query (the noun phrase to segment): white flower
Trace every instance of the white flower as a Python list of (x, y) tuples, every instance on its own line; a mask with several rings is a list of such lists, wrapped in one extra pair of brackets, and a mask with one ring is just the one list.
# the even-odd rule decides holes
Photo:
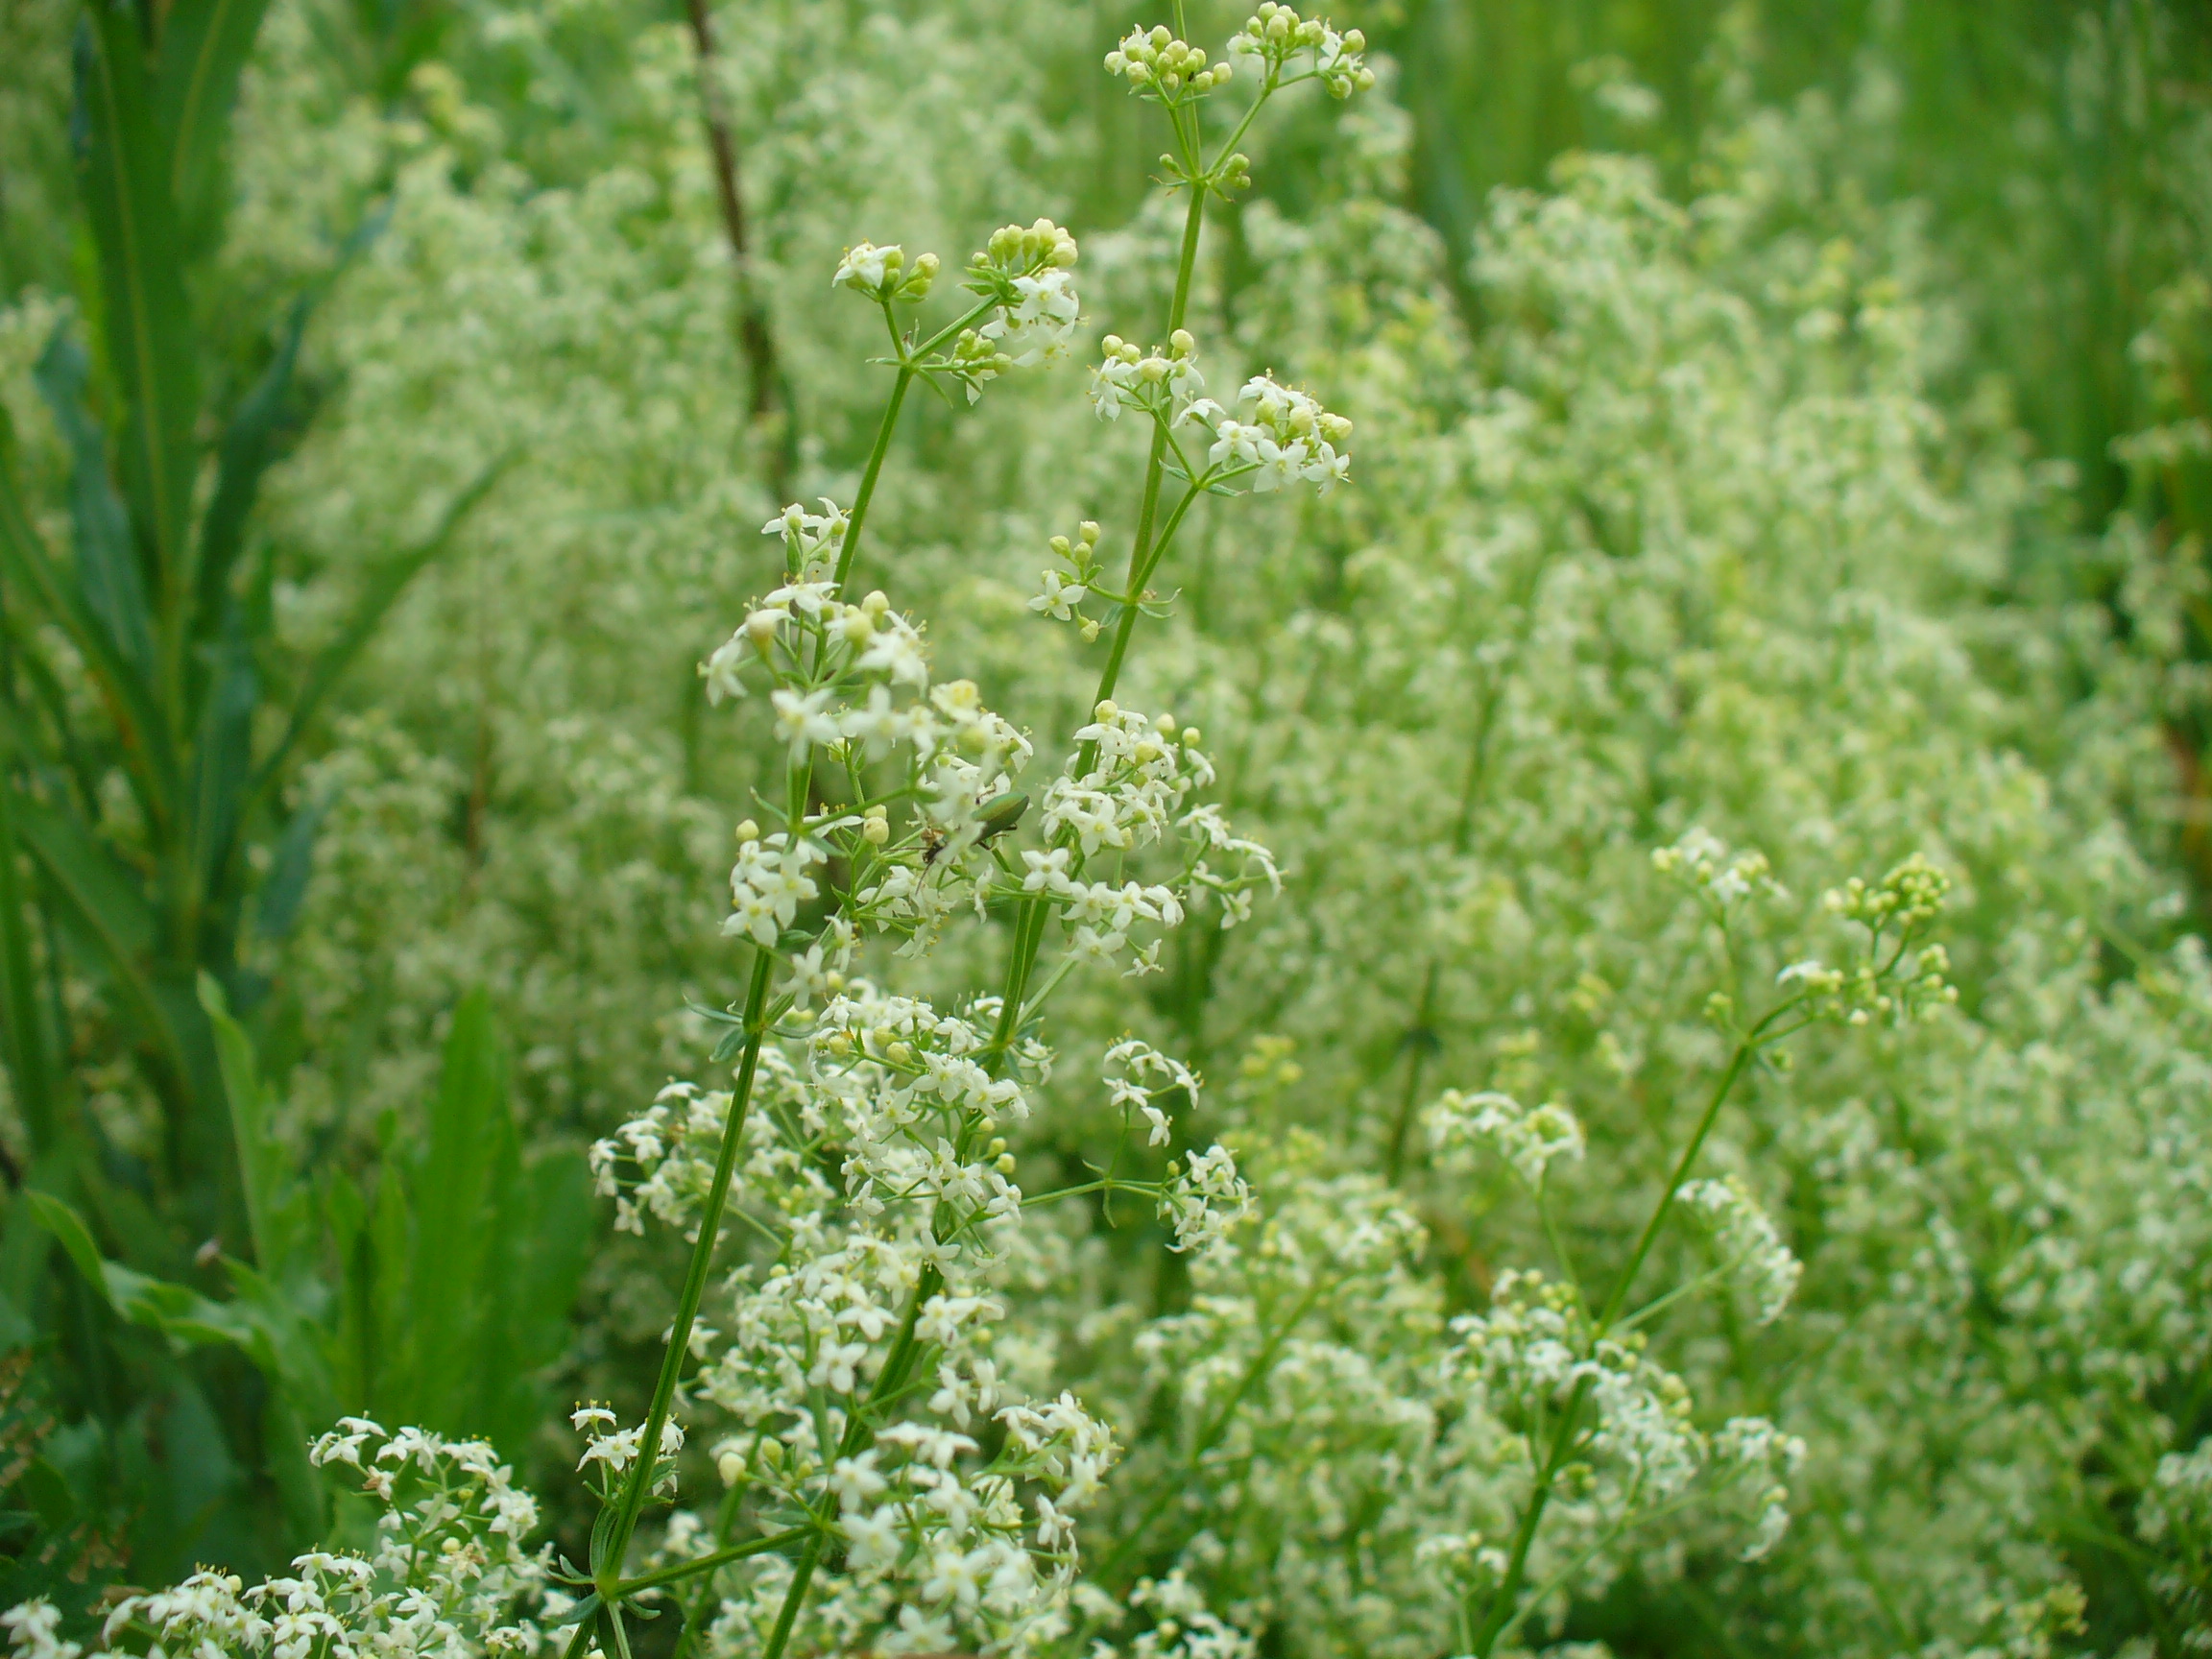
[(1584, 1155), (1585, 1138), (1579, 1121), (1563, 1106), (1549, 1102), (1529, 1112), (1508, 1095), (1490, 1092), (1468, 1094), (1447, 1090), (1428, 1111), (1431, 1142), (1440, 1150), (1466, 1144), (1490, 1144), (1530, 1187), (1542, 1187), (1550, 1165), (1562, 1158), (1579, 1162)]
[(1067, 582), (1058, 571), (1047, 569), (1042, 574), (1042, 591), (1027, 602), (1028, 608), (1063, 621), (1070, 620), (1089, 594), (1088, 588), (1080, 584)]
[(782, 689), (771, 692), (771, 702), (775, 711), (778, 733), (788, 742), (795, 757), (802, 754), (812, 744), (834, 745), (841, 737), (838, 719), (830, 709), (833, 694), (828, 687), (803, 693)]

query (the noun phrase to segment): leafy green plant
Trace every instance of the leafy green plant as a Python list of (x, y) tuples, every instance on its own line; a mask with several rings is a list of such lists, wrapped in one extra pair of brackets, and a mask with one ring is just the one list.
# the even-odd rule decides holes
[[(231, 106), (266, 1), (191, 0), (156, 11), (101, 1), (86, 8), (76, 47), (75, 160), (93, 250), (77, 313), (55, 326), (36, 376), (63, 456), (66, 544), (59, 548), (0, 415), (0, 1052), (28, 1142), (30, 1203), (81, 1203), (80, 1243), (104, 1235), (132, 1279), (128, 1295), (95, 1274), (107, 1310), (197, 1319), (212, 1261), (252, 1258), (264, 1287), (276, 1284), (282, 1252), (253, 1164), (269, 1155), (248, 1102), (226, 1088), (226, 1058), (198, 989), (204, 975), (246, 1016), (263, 1008), (271, 979), (253, 958), (276, 950), (296, 920), (325, 801), (285, 799), (303, 735), (396, 599), (493, 482), (495, 466), (460, 493), (424, 539), (366, 565), (351, 610), (317, 657), (288, 661), (275, 636), (276, 549), (251, 534), (259, 491), (297, 421), (295, 374), (316, 291), (301, 295), (276, 329), (266, 367), (225, 410), (209, 407), (198, 286), (224, 235)], [(15, 1309), (55, 1333), (67, 1373), (116, 1432), (164, 1389), (108, 1354), (100, 1309), (36, 1288)], [(151, 1156), (122, 1150), (84, 1108), (84, 1064), (126, 1054), (159, 1121)], [(199, 1396), (228, 1444), (205, 1454), (204, 1503), (263, 1459), (254, 1396), (211, 1378)], [(267, 1373), (292, 1373), (273, 1348), (283, 1323), (271, 1312), (260, 1326), (228, 1328)], [(271, 1458), (296, 1464), (297, 1419), (272, 1419)], [(180, 1550), (197, 1526), (173, 1515), (160, 1526)], [(156, 1460), (194, 1461), (172, 1437)], [(374, 228), (333, 253), (340, 266)]]
[(456, 1011), (439, 1087), (412, 1146), (392, 1126), (375, 1185), (368, 1194), (343, 1169), (295, 1169), (271, 1133), (271, 1115), (248, 1040), (208, 979), (203, 989), (241, 1148), (252, 1260), (221, 1259), (232, 1294), (223, 1299), (102, 1257), (85, 1218), (60, 1199), (33, 1190), (23, 1202), (64, 1250), (107, 1314), (159, 1335), (175, 1354), (211, 1348), (243, 1356), (267, 1382), (264, 1431), (276, 1502), (293, 1537), (316, 1537), (331, 1523), (325, 1493), (303, 1458), (308, 1429), (347, 1414), (381, 1413), (521, 1451), (547, 1415), (546, 1375), (565, 1351), (569, 1312), (590, 1237), (587, 1179), (573, 1156), (523, 1159), (506, 1085), (507, 1062), (483, 995), (473, 995)]

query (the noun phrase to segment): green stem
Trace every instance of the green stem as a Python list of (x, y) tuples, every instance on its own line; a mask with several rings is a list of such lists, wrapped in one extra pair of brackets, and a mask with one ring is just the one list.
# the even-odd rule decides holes
[(780, 1659), (787, 1644), (814, 1571), (819, 1563), (828, 1534), (827, 1529), (817, 1527), (802, 1557), (779, 1612), (777, 1622), (762, 1651), (762, 1659)]
[[(1272, 1367), (1282, 1348), (1321, 1297), (1336, 1282), (1325, 1279), (1307, 1293), (1290, 1314), (1267, 1338), (1246, 1368), (1236, 1388), (1194, 1441), (1185, 1465), (1189, 1477), (1195, 1477), (1205, 1457), (1219, 1441), (1253, 1390)], [(1099, 1580), (1110, 1580), (1115, 1570), (1129, 1557), (1149, 1528), (1170, 1503), (1184, 1494), (1187, 1482), (1164, 1483), (1138, 1521), (1124, 1530), (1118, 1544), (1097, 1571)]]
[(614, 1603), (621, 1567), (660, 1460), (659, 1440), (669, 1415), (713, 1256), (743, 1132), (766, 1025), (763, 1018), (775, 958), (767, 951), (757, 950), (744, 1015), (746, 1040), (711, 1181), (643, 1433), (596, 1578), (603, 1600)]
[(1610, 1293), (1597, 1322), (1593, 1335), (1602, 1336), (1618, 1317), (1679, 1190), (1702, 1147), (1724, 1102), (1761, 1043), (1757, 1030), (1740, 1041), (1693, 1134), (1677, 1161), (1668, 1185), (1646, 1225), (1627, 1264)]
[[(1112, 695), (1127, 651), (1143, 590), (1187, 513), (1200, 492), (1194, 483), (1172, 510), (1139, 569), (1133, 557), (1131, 580), (1094, 704)], [(1166, 436), (1164, 422), (1156, 430), (1155, 460)], [(1149, 510), (1141, 523), (1141, 540), (1149, 533)], [(1148, 487), (1156, 492), (1156, 484)]]
[(878, 427), (856, 498), (848, 517), (848, 524), (833, 572), (833, 579), (841, 595), (855, 558), (869, 508), (907, 390), (917, 371), (910, 360), (901, 362), (893, 391)]
[(757, 1538), (619, 1583), (614, 1588), (615, 1595), (626, 1598), (637, 1593), (660, 1587), (755, 1555), (769, 1552), (819, 1530), (815, 1527), (801, 1527)]
[[(1474, 1659), (1488, 1659), (1508, 1624), (1515, 1623), (1514, 1611), (1526, 1575), (1528, 1554), (1558, 1475), (1569, 1455), (1581, 1412), (1593, 1383), (1586, 1374), (1578, 1380), (1555, 1429), (1545, 1461), (1514, 1535), (1505, 1574), (1494, 1595), (1473, 1648)], [(1762, 1043), (1767, 1026), (1782, 1010), (1778, 1008), (1740, 1040), (1635, 1246), (1630, 1259), (1592, 1328), (1593, 1343), (1603, 1338), (1619, 1314), (1669, 1213), (1729, 1094)]]

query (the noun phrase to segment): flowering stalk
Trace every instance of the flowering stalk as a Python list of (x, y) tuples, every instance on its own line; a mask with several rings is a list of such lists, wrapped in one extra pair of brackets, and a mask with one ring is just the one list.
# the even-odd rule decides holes
[[(1948, 882), (1917, 856), (1872, 886), (1856, 878), (1825, 896), (1823, 907), (1867, 931), (1856, 969), (1844, 973), (1809, 959), (1784, 969), (1778, 979), (1786, 994), (1749, 1028), (1737, 1032), (1730, 1055), (1602, 1307), (1589, 1326), (1581, 1346), (1600, 1357), (1619, 1334), (1678, 1297), (1678, 1289), (1624, 1319), (1632, 1289), (1728, 1098), (1759, 1053), (1822, 1020), (1847, 1025), (1923, 1017), (1956, 999), (1941, 947), (1914, 948), (1941, 905)], [(1603, 1364), (1578, 1364), (1479, 1623), (1472, 1590), (1464, 1611), (1473, 1659), (1487, 1659), (1579, 1565), (1579, 1561), (1532, 1596), (1523, 1599), (1528, 1561), (1548, 1507), (1568, 1462), (1589, 1444), (1583, 1417), (1594, 1394), (1610, 1380)], [(1446, 1096), (1438, 1125), (1492, 1139), (1542, 1199), (1546, 1164), (1556, 1155), (1581, 1155), (1581, 1129), (1558, 1107), (1526, 1114), (1503, 1096)], [(1730, 856), (1712, 836), (1696, 830), (1653, 855), (1658, 869), (1684, 879), (1719, 928), (1730, 964), (1734, 964), (1735, 908), (1756, 891), (1781, 896), (1760, 854)], [(1781, 1259), (1760, 1316), (1774, 1317), (1795, 1282), (1796, 1266), (1750, 1200), (1718, 1183), (1699, 1183), (1699, 1208), (1729, 1212), (1747, 1241), (1731, 1265), (1743, 1265), (1760, 1251)], [(1667, 1512), (1685, 1499), (1679, 1494), (1642, 1513), (1628, 1512), (1582, 1559), (1633, 1525)], [(1733, 1023), (1733, 1000), (1717, 993), (1707, 1009), (1725, 1028)]]

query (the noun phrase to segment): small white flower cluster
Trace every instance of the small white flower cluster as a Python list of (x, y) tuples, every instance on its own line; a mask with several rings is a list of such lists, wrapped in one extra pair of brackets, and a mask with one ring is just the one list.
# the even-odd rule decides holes
[[(1271, 0), (1264, 0), (1231, 42), (1232, 51), (1260, 58), (1271, 76), (1277, 76), (1302, 53), (1311, 53), (1311, 66), (1304, 74), (1321, 80), (1333, 97), (1342, 99), (1374, 86), (1376, 77), (1364, 60), (1365, 37), (1357, 28), (1339, 34), (1322, 20), (1303, 18), (1293, 9)], [(1286, 85), (1304, 75), (1283, 80)]]
[[(128, 1597), (110, 1610), (102, 1628), (106, 1646), (145, 1644), (148, 1651), (246, 1659), (441, 1659), (461, 1652), (534, 1655), (544, 1646), (543, 1628), (523, 1610), (538, 1602), (554, 1618), (565, 1609), (565, 1598), (547, 1590), (546, 1550), (526, 1554), (521, 1541), (539, 1526), (539, 1508), (486, 1442), (449, 1440), (415, 1428), (391, 1433), (367, 1419), (348, 1418), (313, 1445), (311, 1462), (354, 1467), (382, 1509), (373, 1553), (315, 1551), (294, 1558), (291, 1572), (248, 1588), (238, 1576), (204, 1568), (172, 1589)], [(74, 1644), (54, 1644), (51, 1618), (34, 1605), (3, 1616), (24, 1659), (76, 1659)]]
[(1625, 1527), (1682, 1498), (1700, 1478), (1714, 1493), (1734, 1493), (1750, 1471), (1761, 1477), (1751, 1547), (1764, 1553), (1787, 1523), (1786, 1493), (1769, 1475), (1774, 1463), (1803, 1455), (1759, 1419), (1734, 1420), (1712, 1438), (1695, 1427), (1691, 1392), (1681, 1379), (1646, 1358), (1641, 1334), (1595, 1335), (1577, 1295), (1538, 1273), (1508, 1269), (1496, 1282), (1489, 1312), (1453, 1321), (1459, 1344), (1447, 1360), (1447, 1373), (1471, 1390), (1476, 1403), (1509, 1432), (1528, 1438), (1526, 1468), (1540, 1468), (1545, 1455), (1538, 1434), (1548, 1435), (1572, 1398), (1580, 1393), (1588, 1424), (1578, 1442), (1585, 1471), (1565, 1509), (1569, 1526), (1596, 1533)]
[[(1072, 766), (1046, 788), (1044, 828), (1056, 838), (1064, 832), (1087, 859), (1102, 848), (1121, 852), (1158, 842), (1193, 790), (1211, 784), (1214, 776), (1211, 761), (1196, 747), (1201, 734), (1166, 712), (1152, 718), (1105, 699), (1094, 707), (1093, 722), (1077, 731), (1074, 737), (1093, 756), (1092, 765), (1078, 773)], [(1063, 863), (1049, 859), (1033, 865), (1023, 883), (1033, 890), (1063, 891)]]
[(1253, 1202), (1250, 1188), (1238, 1173), (1233, 1153), (1217, 1142), (1205, 1151), (1192, 1153), (1185, 1160), (1170, 1161), (1158, 1202), (1160, 1218), (1170, 1226), (1176, 1238), (1171, 1248), (1179, 1252), (1207, 1251), (1221, 1242), (1238, 1223), (1252, 1212)]
[(1147, 351), (1115, 334), (1106, 335), (1101, 343), (1102, 358), (1093, 373), (1088, 395), (1096, 415), (1103, 420), (1116, 421), (1124, 407), (1141, 409), (1173, 424), (1205, 391), (1205, 382), (1197, 365), (1195, 339), (1187, 329), (1176, 329), (1166, 348)]
[(1232, 65), (1224, 61), (1209, 66), (1206, 50), (1178, 39), (1166, 26), (1156, 26), (1149, 31), (1135, 28), (1103, 60), (1108, 72), (1126, 78), (1132, 89), (1171, 107), (1203, 96), (1233, 79)]
[(865, 241), (846, 250), (831, 279), (831, 286), (849, 288), (864, 297), (887, 305), (895, 301), (918, 302), (927, 297), (941, 264), (935, 254), (926, 252), (917, 258), (911, 270), (906, 269), (903, 249), (895, 245), (880, 248)]
[[(1177, 329), (1166, 349), (1148, 352), (1114, 334), (1104, 337), (1100, 363), (1094, 369), (1089, 396), (1098, 417), (1111, 421), (1126, 407), (1141, 410), (1170, 429), (1169, 471), (1193, 487), (1220, 493), (1267, 493), (1303, 480), (1324, 493), (1349, 477), (1350, 458), (1344, 447), (1354, 430), (1350, 420), (1328, 411), (1313, 397), (1262, 375), (1252, 376), (1238, 391), (1234, 411), (1204, 396), (1206, 383), (1198, 367), (1195, 341), (1187, 330)], [(1186, 455), (1173, 431), (1187, 424), (1200, 428), (1211, 441), (1202, 467)]]
[(1786, 897), (1785, 891), (1773, 878), (1767, 855), (1755, 850), (1733, 854), (1723, 842), (1700, 827), (1693, 827), (1670, 846), (1655, 849), (1650, 855), (1653, 868), (1662, 874), (1676, 877), (1723, 912), (1756, 894), (1778, 900)]
[(1080, 253), (1073, 235), (1048, 219), (1039, 218), (1030, 227), (1007, 226), (993, 233), (985, 249), (973, 256), (967, 287), (997, 301), (993, 315), (974, 332), (1008, 366), (1025, 367), (1065, 357), (1081, 315), (1072, 272)]
[[(1129, 1344), (1143, 1372), (1128, 1384), (1133, 1411), (1147, 1395), (1169, 1432), (1149, 1435), (1118, 1485), (1123, 1527), (1137, 1527), (1146, 1498), (1172, 1491), (1173, 1504), (1141, 1539), (1122, 1538), (1122, 1550), (1180, 1561), (1223, 1614), (1264, 1606), (1272, 1624), (1328, 1636), (1293, 1652), (1405, 1652), (1406, 1609), (1429, 1591), (1415, 1547), (1479, 1499), (1449, 1438), (1464, 1413), (1438, 1396), (1436, 1357), (1445, 1334), (1440, 1300), (1421, 1274), (1424, 1230), (1405, 1202), (1374, 1175), (1348, 1169), (1338, 1148), (1296, 1131), (1262, 1149), (1260, 1169), (1270, 1202), (1227, 1243), (1191, 1262), (1189, 1308), (1149, 1321)], [(1349, 1562), (1342, 1544), (1356, 1533), (1361, 1553)]]
[(1211, 1611), (1200, 1590), (1189, 1583), (1181, 1567), (1163, 1579), (1141, 1578), (1128, 1594), (1126, 1609), (1100, 1592), (1092, 1593), (1103, 1605), (1094, 1610), (1103, 1623), (1119, 1623), (1128, 1611), (1152, 1618), (1152, 1623), (1121, 1649), (1100, 1642), (1094, 1650), (1096, 1659), (1256, 1659), (1259, 1645), (1253, 1636)]
[(786, 571), (802, 581), (818, 581), (830, 571), (850, 527), (849, 516), (830, 497), (821, 497), (821, 514), (808, 514), (801, 503), (791, 503), (762, 526), (762, 535), (781, 537), (786, 548)]
[(1200, 475), (1210, 489), (1243, 484), (1256, 493), (1266, 493), (1303, 480), (1324, 493), (1349, 478), (1350, 454), (1342, 449), (1352, 433), (1352, 421), (1324, 409), (1315, 397), (1259, 374), (1240, 387), (1233, 414), (1210, 398), (1199, 397), (1183, 411), (1180, 419), (1202, 426), (1214, 440), (1208, 451), (1206, 471)]
[(1802, 1273), (1802, 1264), (1782, 1239), (1771, 1219), (1738, 1178), (1731, 1176), (1724, 1179), (1701, 1179), (1685, 1184), (1676, 1198), (1712, 1233), (1724, 1259), (1724, 1273), (1743, 1282), (1753, 1296), (1759, 1324), (1770, 1324), (1787, 1310)]
[[(1072, 272), (1079, 256), (1075, 237), (1053, 222), (1041, 218), (1028, 227), (1009, 225), (993, 233), (985, 248), (973, 255), (962, 285), (984, 301), (969, 314), (975, 325), (952, 327), (917, 347), (913, 335), (903, 336), (898, 349), (905, 372), (948, 378), (963, 386), (970, 403), (979, 398), (982, 386), (1011, 369), (1064, 357), (1081, 316)], [(919, 303), (928, 296), (941, 266), (937, 254), (925, 252), (908, 267), (902, 248), (864, 242), (846, 250), (830, 281), (884, 307), (887, 317), (894, 302)], [(936, 349), (953, 335), (949, 354)]]
[[(570, 1414), (571, 1427), (587, 1436), (586, 1448), (576, 1466), (579, 1471), (592, 1469), (595, 1488), (603, 1499), (613, 1500), (618, 1478), (637, 1460), (644, 1431), (642, 1424), (621, 1431), (616, 1414), (605, 1406), (584, 1405)], [(674, 1491), (676, 1480), (673, 1461), (686, 1441), (684, 1429), (671, 1419), (661, 1424), (653, 1490), (658, 1493)]]
[(17, 1659), (81, 1659), (83, 1644), (60, 1638), (60, 1611), (48, 1599), (39, 1597), (0, 1611), (0, 1627), (8, 1630), (11, 1648)]
[(1087, 643), (1097, 638), (1102, 623), (1082, 613), (1081, 607), (1102, 576), (1096, 551), (1101, 533), (1098, 523), (1087, 519), (1080, 524), (1074, 540), (1060, 534), (1049, 539), (1048, 547), (1067, 568), (1067, 572), (1048, 567), (1041, 573), (1041, 591), (1027, 601), (1028, 609), (1047, 618), (1075, 623)]
[[(889, 794), (910, 799), (918, 810), (901, 834), (880, 803), (810, 821), (801, 834), (782, 830), (763, 835), (751, 820), (738, 827), (739, 855), (731, 872), (732, 908), (723, 930), (774, 950), (820, 890), (815, 872), (838, 853), (856, 875), (848, 914), (800, 957), (809, 994), (830, 990), (849, 966), (857, 925), (874, 925), (916, 938), (927, 935), (956, 906), (958, 888), (974, 878), (970, 852), (1008, 827), (991, 815), (1008, 797), (1002, 784), (1031, 757), (1029, 740), (983, 704), (973, 682), (931, 683), (920, 632), (876, 591), (855, 606), (838, 601), (832, 582), (799, 575), (763, 597), (702, 669), (715, 697), (744, 694), (747, 674), (764, 669), (772, 685), (767, 698), (793, 767), (807, 766), (817, 751), (842, 758), (851, 773), (902, 752), (905, 777)], [(786, 537), (792, 559), (810, 571), (843, 541), (842, 515), (806, 516), (794, 506), (764, 528)]]
[(1805, 1461), (1807, 1448), (1801, 1438), (1784, 1433), (1764, 1418), (1732, 1418), (1712, 1438), (1711, 1464), (1737, 1512), (1750, 1525), (1750, 1536), (1739, 1551), (1739, 1558), (1747, 1562), (1762, 1559), (1781, 1541), (1790, 1527), (1789, 1483)]
[[(1156, 1099), (1159, 1094), (1181, 1089), (1191, 1111), (1199, 1104), (1200, 1080), (1188, 1067), (1133, 1037), (1112, 1046), (1103, 1055), (1109, 1104), (1120, 1112), (1125, 1124), (1134, 1111), (1148, 1124), (1147, 1145), (1166, 1145), (1171, 1138), (1168, 1118)], [(1142, 1080), (1148, 1075), (1161, 1079), (1161, 1086), (1148, 1086)]]
[[(703, 1358), (694, 1395), (733, 1426), (714, 1448), (724, 1481), (746, 1484), (788, 1526), (813, 1516), (842, 1540), (842, 1565), (823, 1578), (807, 1627), (844, 1647), (1002, 1643), (1047, 1615), (1063, 1596), (1076, 1560), (1072, 1517), (1091, 1502), (1115, 1454), (1111, 1434), (1070, 1396), (1030, 1403), (1001, 1376), (991, 1339), (1006, 1310), (990, 1278), (1022, 1225), (1022, 1196), (1001, 1129), (1029, 1116), (1022, 1084), (987, 1067), (991, 1003), (955, 1016), (855, 979), (764, 1051), (733, 1198), (750, 1232), (774, 1241), (762, 1262), (736, 1271), (716, 1331), (693, 1332)], [(696, 1233), (731, 1096), (678, 1085), (593, 1154), (603, 1190), (615, 1190), (632, 1226), (644, 1214)], [(729, 1606), (773, 1621), (789, 1568), (763, 1557)], [(613, 1468), (636, 1456), (637, 1429), (615, 1433), (613, 1414), (587, 1407), (594, 1457)], [(883, 1398), (886, 1369), (900, 1354), (915, 1381)], [(695, 1554), (713, 1548), (709, 1530), (692, 1525), (680, 1537)], [(984, 1425), (997, 1425), (998, 1451), (982, 1455)], [(641, 1176), (625, 1195), (619, 1174), (626, 1162)], [(1033, 1044), (1021, 1052), (1035, 1071), (1046, 1057)]]
[(1449, 1089), (1428, 1110), (1431, 1145), (1440, 1152), (1457, 1147), (1483, 1145), (1495, 1150), (1531, 1189), (1542, 1189), (1550, 1165), (1560, 1158), (1579, 1162), (1585, 1154), (1584, 1130), (1575, 1116), (1564, 1106), (1549, 1102), (1528, 1111), (1508, 1095), (1491, 1091), (1467, 1095)]
[[(650, 1108), (591, 1146), (588, 1156), (597, 1194), (616, 1200), (615, 1230), (643, 1236), (645, 1216), (689, 1234), (698, 1226), (713, 1174), (716, 1151), (732, 1102), (729, 1092), (707, 1092), (686, 1081), (664, 1086)], [(755, 1181), (783, 1180), (796, 1190), (804, 1182), (804, 1162), (776, 1142), (770, 1118), (748, 1118), (748, 1173)], [(781, 1111), (804, 1111), (803, 1089), (781, 1051), (768, 1048), (762, 1055), (762, 1078), (757, 1083)], [(639, 1173), (626, 1185), (621, 1172), (625, 1162)]]

